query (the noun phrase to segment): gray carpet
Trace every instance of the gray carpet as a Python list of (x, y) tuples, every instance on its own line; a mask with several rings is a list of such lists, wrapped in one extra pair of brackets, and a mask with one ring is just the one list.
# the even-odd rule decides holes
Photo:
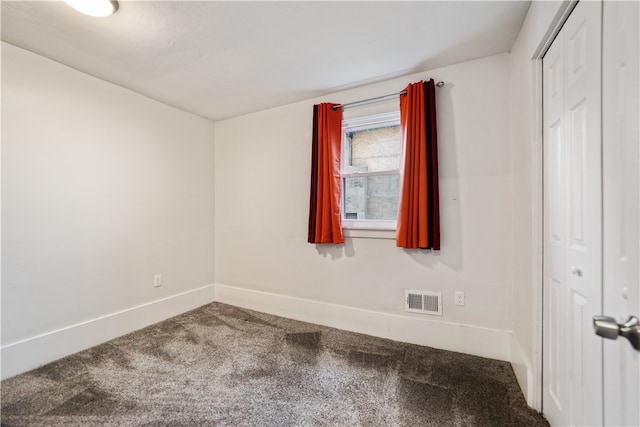
[(214, 303), (1, 382), (1, 426), (207, 426), (211, 425), (248, 426), (504, 426), (548, 425), (542, 416), (528, 408), (509, 363), (365, 336)]

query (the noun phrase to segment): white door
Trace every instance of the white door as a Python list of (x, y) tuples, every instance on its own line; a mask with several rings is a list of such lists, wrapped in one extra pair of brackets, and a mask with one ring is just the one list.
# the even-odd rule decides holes
[(603, 423), (602, 400), (602, 340), (593, 333), (592, 317), (602, 313), (602, 222), (601, 83), (601, 28), (602, 2), (582, 1), (576, 6), (543, 59), (544, 192), (543, 351), (543, 412), (552, 425), (599, 425)]
[[(631, 314), (640, 317), (640, 268), (639, 264), (640, 222), (640, 177), (638, 171), (640, 164), (639, 58), (640, 54), (640, 9), (638, 1), (628, 2), (604, 2), (603, 17), (603, 217), (604, 234), (603, 275), (604, 279), (603, 314), (614, 318), (619, 323), (624, 323)], [(640, 352), (636, 351), (625, 338), (614, 340), (604, 340), (604, 413), (605, 425), (616, 426), (640, 426)]]

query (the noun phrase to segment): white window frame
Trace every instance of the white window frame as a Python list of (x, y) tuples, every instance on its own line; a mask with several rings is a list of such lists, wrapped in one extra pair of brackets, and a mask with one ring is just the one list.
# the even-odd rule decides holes
[[(397, 225), (397, 220), (352, 220), (344, 218), (344, 183), (345, 178), (354, 177), (360, 177), (399, 174), (401, 173), (400, 169), (386, 171), (368, 172), (347, 172), (344, 170), (345, 162), (341, 161), (342, 209), (342, 226), (345, 236), (350, 237), (383, 238), (395, 238), (395, 232)], [(354, 132), (381, 127), (391, 126), (400, 124), (400, 112), (397, 110), (392, 112), (348, 119), (343, 119), (342, 124), (342, 158), (345, 159), (348, 153), (348, 148), (345, 142), (347, 133)]]

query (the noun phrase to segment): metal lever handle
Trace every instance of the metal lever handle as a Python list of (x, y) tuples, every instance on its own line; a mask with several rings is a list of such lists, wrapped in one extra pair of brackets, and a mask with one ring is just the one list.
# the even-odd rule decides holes
[(640, 320), (634, 316), (630, 316), (624, 324), (618, 324), (614, 318), (606, 316), (600, 316), (598, 315), (593, 317), (593, 325), (596, 334), (602, 337), (615, 340), (618, 336), (622, 336), (628, 339), (631, 344), (636, 350), (640, 351)]

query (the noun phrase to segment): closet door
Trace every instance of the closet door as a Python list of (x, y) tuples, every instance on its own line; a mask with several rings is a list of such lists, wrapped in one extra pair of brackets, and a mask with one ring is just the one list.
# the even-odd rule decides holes
[[(639, 106), (640, 6), (637, 1), (627, 2), (604, 2), (603, 17), (603, 145), (604, 285), (604, 314), (613, 317), (617, 323), (624, 323), (632, 315), (640, 318), (640, 268), (639, 264), (640, 222), (640, 177), (639, 173), (640, 163), (640, 111)], [(615, 340), (604, 340), (604, 407), (605, 425), (616, 426), (640, 426), (640, 352), (634, 349), (626, 339), (619, 337)]]
[(592, 317), (602, 312), (602, 238), (601, 97), (601, 26), (602, 2), (584, 1), (578, 3), (543, 59), (544, 192), (543, 349), (543, 412), (552, 425), (599, 425), (603, 423), (602, 402), (602, 340), (593, 334)]

